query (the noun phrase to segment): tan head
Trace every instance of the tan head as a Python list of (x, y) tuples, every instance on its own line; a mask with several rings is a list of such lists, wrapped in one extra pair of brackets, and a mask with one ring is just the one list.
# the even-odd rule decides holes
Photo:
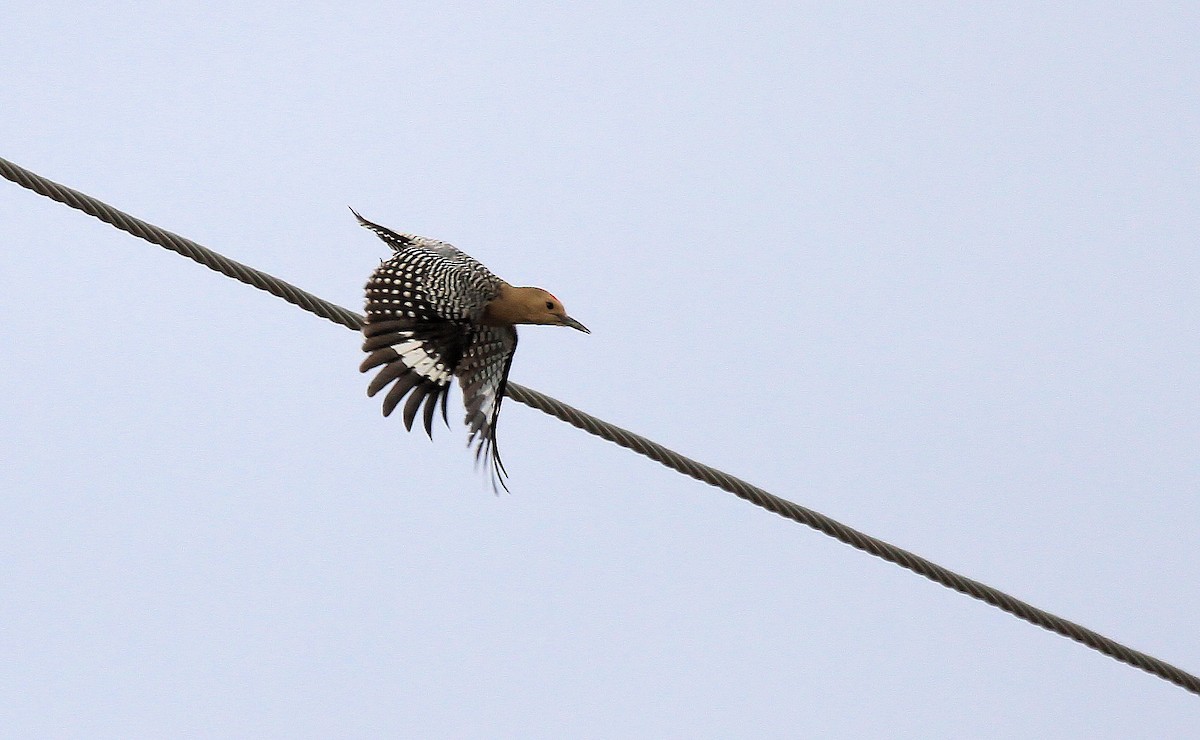
[(485, 310), (482, 320), (483, 324), (503, 326), (518, 324), (534, 324), (567, 326), (587, 333), (591, 333), (584, 325), (567, 315), (561, 302), (546, 290), (534, 287), (517, 287), (503, 285), (497, 297), (490, 302)]

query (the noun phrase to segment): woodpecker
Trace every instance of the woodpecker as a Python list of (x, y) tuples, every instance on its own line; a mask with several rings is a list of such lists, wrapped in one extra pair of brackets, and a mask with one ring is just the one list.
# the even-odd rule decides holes
[(440, 399), (443, 419), (448, 427), (447, 402), (451, 378), (457, 378), (462, 391), (469, 446), (474, 445), (476, 461), (487, 460), (493, 483), (508, 489), (504, 481), (506, 474), (496, 443), (497, 420), (517, 342), (516, 324), (564, 325), (589, 334), (590, 330), (567, 314), (558, 298), (538, 287), (514, 287), (493, 274), (485, 266), (448, 243), (411, 234), (396, 232), (367, 220), (351, 208), (360, 225), (376, 233), (394, 252), (376, 268), (367, 284), (363, 350), (368, 353), (360, 367), (360, 373), (381, 368), (367, 386), (371, 398), (391, 384), (382, 404), (383, 415), (389, 416), (407, 395), (402, 416), (409, 432), (423, 403), (423, 422), (430, 439), (436, 407)]

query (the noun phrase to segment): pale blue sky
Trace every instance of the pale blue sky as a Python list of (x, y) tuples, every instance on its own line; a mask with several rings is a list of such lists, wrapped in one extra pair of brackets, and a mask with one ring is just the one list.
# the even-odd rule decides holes
[[(14, 2), (0, 8), (0, 155), (358, 311), (363, 281), (386, 249), (348, 213), (455, 243), (509, 281), (550, 288), (594, 334), (527, 328), (511, 377), (1193, 672), (1200, 671), (1200, 251), (1200, 11), (1192, 4), (658, 4), (534, 5), (143, 3)], [(8, 183), (0, 183), (0, 451), (0, 734), (15, 737), (1191, 737), (1200, 726), (1198, 697), (511, 403), (499, 428), (513, 494), (494, 497), (472, 466), (458, 412), (431, 444), (367, 400), (356, 335)]]

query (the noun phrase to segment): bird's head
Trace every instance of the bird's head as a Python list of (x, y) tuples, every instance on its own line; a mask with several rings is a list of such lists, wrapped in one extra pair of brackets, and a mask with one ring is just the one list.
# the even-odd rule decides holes
[(572, 318), (567, 314), (561, 302), (554, 295), (543, 289), (535, 287), (514, 287), (506, 285), (488, 307), (487, 318), (498, 323), (509, 324), (534, 324), (567, 326), (586, 333), (591, 333), (583, 324)]

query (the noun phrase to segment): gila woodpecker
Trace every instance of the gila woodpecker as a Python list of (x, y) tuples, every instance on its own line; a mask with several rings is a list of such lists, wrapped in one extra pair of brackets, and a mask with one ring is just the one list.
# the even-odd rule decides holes
[(444, 422), (451, 377), (457, 378), (463, 394), (470, 445), (475, 445), (476, 462), (488, 458), (492, 481), (503, 486), (506, 473), (495, 442), (497, 421), (517, 340), (516, 324), (560, 325), (591, 333), (584, 325), (567, 315), (560, 300), (541, 288), (511, 286), (474, 259), (449, 244), (411, 234), (397, 233), (354, 214), (362, 226), (376, 233), (395, 253), (375, 270), (366, 286), (365, 349), (368, 354), (359, 371), (381, 368), (367, 388), (370, 397), (392, 384), (384, 397), (382, 412), (387, 417), (407, 395), (403, 411), (404, 424), (409, 431), (423, 403), (423, 423), (430, 438), (436, 406), (440, 398)]

